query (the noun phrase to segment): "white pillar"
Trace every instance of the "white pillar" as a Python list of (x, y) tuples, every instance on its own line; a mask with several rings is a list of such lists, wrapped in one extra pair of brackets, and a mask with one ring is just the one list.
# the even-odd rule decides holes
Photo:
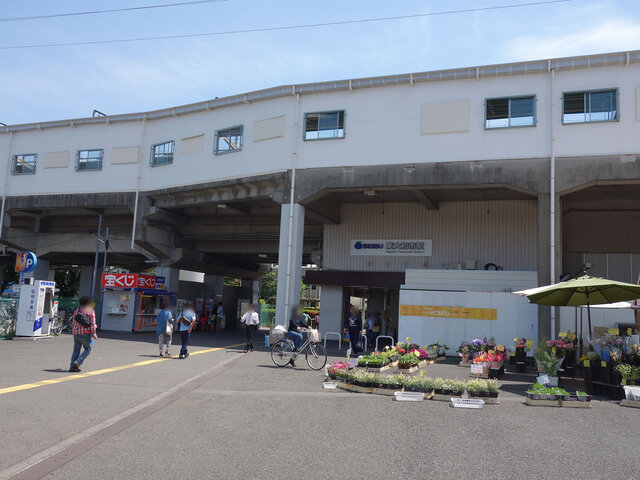
[(300, 295), (301, 274), (304, 233), (304, 219), (305, 211), (304, 207), (298, 204), (283, 204), (281, 210), (281, 218), (277, 284), (276, 307), (276, 324), (287, 326), (291, 308), (299, 303)]
[(322, 297), (320, 305), (319, 322), (319, 328), (323, 335), (327, 332), (342, 332), (343, 326), (343, 288), (342, 286), (331, 286), (327, 285), (322, 287)]
[(155, 274), (158, 277), (165, 277), (165, 289), (169, 292), (173, 292), (178, 293), (179, 283), (179, 269), (168, 267), (156, 267)]
[(93, 271), (93, 266), (82, 265), (80, 268), (79, 293), (78, 291), (79, 296), (83, 296), (90, 295), (91, 290), (91, 286)]

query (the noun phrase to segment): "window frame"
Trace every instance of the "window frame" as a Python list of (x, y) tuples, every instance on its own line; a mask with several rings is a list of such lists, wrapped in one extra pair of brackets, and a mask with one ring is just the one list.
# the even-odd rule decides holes
[[(102, 171), (103, 164), (104, 160), (104, 148), (91, 148), (89, 149), (81, 149), (77, 150), (76, 155), (76, 159), (75, 168), (76, 172), (89, 172)], [(99, 168), (91, 169), (83, 169), (79, 168), (80, 166), (80, 156), (81, 152), (91, 152), (93, 151), (99, 151), (100, 153), (99, 164)]]
[[(16, 176), (23, 175), (35, 175), (36, 171), (37, 161), (37, 153), (30, 153), (28, 154), (16, 154), (12, 155), (11, 174)], [(16, 169), (17, 163), (16, 161), (18, 157), (25, 157), (27, 156), (33, 156), (34, 158), (33, 167), (33, 171), (29, 172), (17, 172)]]
[[(333, 109), (335, 110), (315, 111), (304, 112), (303, 117), (303, 122), (302, 137), (303, 141), (309, 141), (332, 140), (338, 140), (346, 138), (346, 109)], [(306, 138), (307, 128), (307, 116), (313, 114), (317, 115), (324, 114), (329, 114), (332, 113), (343, 113), (343, 126), (342, 130), (343, 132), (342, 136), (329, 137), (321, 138)]]
[[(215, 132), (213, 151), (215, 156), (224, 155), (237, 152), (242, 151), (244, 147), (244, 125), (242, 124), (232, 126), (219, 129), (218, 128)], [(240, 143), (239, 148), (226, 150), (224, 151), (218, 149), (220, 134), (220, 132), (230, 131), (239, 128), (240, 128)]]
[[(525, 95), (518, 95), (494, 97), (485, 98), (484, 105), (484, 120), (483, 124), (485, 130), (496, 130), (518, 128), (529, 128), (537, 126), (537, 94), (527, 94)], [(511, 121), (511, 100), (516, 99), (523, 99), (526, 98), (533, 98), (533, 121), (531, 125), (512, 125), (492, 127), (487, 127), (487, 103), (492, 100), (501, 100), (508, 99), (508, 113), (507, 120), (509, 124)]]
[[(611, 87), (609, 88), (605, 88), (587, 89), (567, 91), (563, 91), (561, 102), (562, 102), (561, 119), (563, 125), (581, 125), (593, 123), (603, 123), (620, 122), (620, 92), (618, 87)], [(587, 120), (576, 122), (565, 122), (565, 94), (575, 94), (582, 93), (583, 95), (588, 94), (597, 93), (610, 92), (615, 90), (616, 112), (616, 118), (605, 120)], [(590, 116), (592, 111), (586, 112), (586, 108), (584, 114), (586, 119), (587, 112)]]
[[(163, 166), (172, 165), (174, 157), (175, 151), (175, 139), (170, 141), (166, 141), (158, 143), (151, 145), (150, 152), (150, 166), (154, 168)], [(155, 161), (157, 157), (156, 156), (155, 148), (161, 146), (171, 144), (171, 148), (170, 159), (167, 163), (156, 163)], [(161, 156), (169, 156), (166, 153)]]

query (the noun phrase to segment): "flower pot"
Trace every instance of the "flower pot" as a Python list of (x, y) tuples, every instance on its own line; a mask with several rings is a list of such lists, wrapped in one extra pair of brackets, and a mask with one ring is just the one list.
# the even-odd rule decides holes
[(499, 392), (488, 392), (488, 397), (493, 398), (497, 398), (499, 394)]
[(548, 376), (549, 381), (548, 385), (551, 386), (558, 386), (558, 383), (559, 377)]
[(461, 363), (464, 364), (468, 364), (469, 362), (469, 360), (470, 354), (466, 353), (468, 354), (461, 353), (463, 354), (460, 354), (462, 360)]

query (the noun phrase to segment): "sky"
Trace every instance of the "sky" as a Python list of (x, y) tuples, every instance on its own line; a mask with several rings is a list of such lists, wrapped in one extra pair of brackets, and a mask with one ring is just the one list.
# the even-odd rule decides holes
[[(24, 49), (0, 49), (0, 123), (14, 124), (92, 116), (93, 108), (112, 115), (176, 106), (280, 85), (413, 72), (578, 55), (640, 49), (640, 0), (572, 0), (560, 3), (355, 24), (141, 42)], [(286, 0), (224, 0), (203, 4), (125, 12), (20, 21), (0, 21), (0, 47), (225, 31), (418, 14), (528, 3), (538, 0), (326, 0), (318, 1)], [(0, 19), (15, 17), (173, 3), (181, 0), (0, 0)]]

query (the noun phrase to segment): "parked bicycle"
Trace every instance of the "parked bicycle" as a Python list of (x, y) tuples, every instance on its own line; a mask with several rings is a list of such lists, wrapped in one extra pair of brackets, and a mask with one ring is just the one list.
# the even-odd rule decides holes
[(294, 351), (294, 344), (292, 340), (288, 338), (284, 338), (274, 343), (271, 349), (271, 356), (273, 363), (279, 367), (283, 367), (290, 363), (291, 360), (295, 361), (300, 355), (305, 354), (305, 359), (309, 367), (314, 370), (320, 370), (326, 365), (327, 359), (327, 355), (324, 348), (321, 344), (311, 341), (308, 337), (298, 351)]
[(59, 335), (64, 331), (72, 332), (73, 310), (69, 310), (67, 311), (60, 311), (57, 316), (52, 319), (51, 322), (50, 331), (52, 334)]
[(17, 319), (17, 301), (12, 301), (8, 303), (4, 303), (0, 304), (0, 338), (12, 338), (15, 334)]

